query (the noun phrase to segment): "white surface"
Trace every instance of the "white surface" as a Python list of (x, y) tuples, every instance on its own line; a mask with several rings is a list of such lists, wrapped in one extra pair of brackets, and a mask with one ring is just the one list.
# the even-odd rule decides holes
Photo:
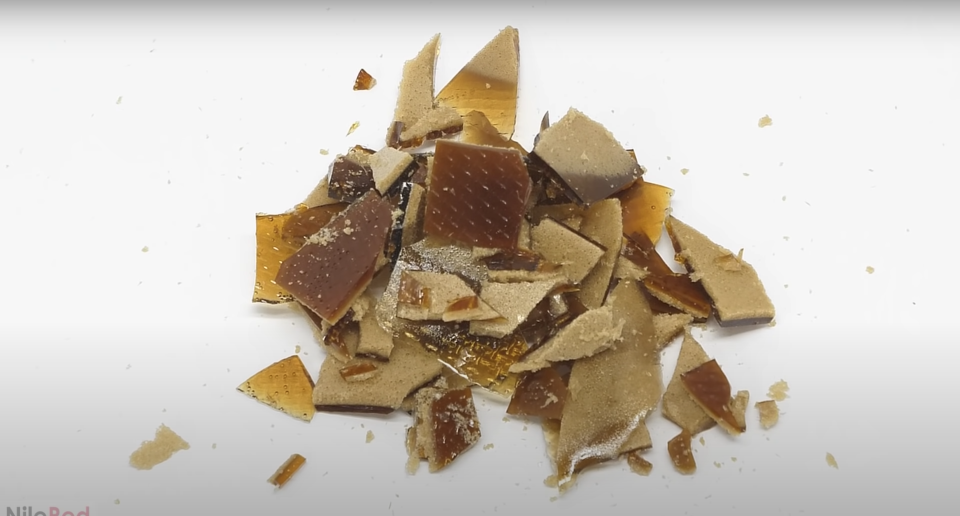
[[(600, 7), (598, 11), (513, 6), (502, 18), (485, 12), (397, 11), (364, 22), (376, 9), (280, 7), (275, 10), (153, 8), (131, 11), (105, 6), (55, 14), (12, 10), (0, 20), (0, 213), (4, 222), (0, 314), (0, 510), (21, 505), (105, 514), (252, 514), (337, 513), (435, 514), (464, 503), (464, 514), (542, 510), (560, 513), (794, 514), (948, 512), (950, 473), (959, 456), (954, 427), (956, 279), (951, 275), (957, 204), (953, 186), (960, 168), (960, 17), (944, 8), (879, 8), (867, 14), (817, 8), (757, 12), (744, 6), (710, 13), (703, 6), (675, 12)], [(649, 168), (648, 180), (675, 188), (674, 213), (725, 246), (739, 249), (758, 270), (778, 310), (777, 327), (742, 331), (694, 331), (707, 351), (721, 362), (735, 389), (750, 390), (749, 432), (735, 441), (714, 428), (696, 445), (697, 475), (682, 478), (669, 464), (664, 444), (677, 430), (658, 413), (651, 417), (653, 476), (636, 477), (622, 461), (587, 471), (575, 489), (557, 501), (542, 481), (550, 473), (538, 425), (502, 420), (505, 404), (479, 396), (483, 441), (441, 474), (404, 475), (406, 418), (320, 414), (308, 425), (259, 404), (234, 390), (248, 376), (302, 347), (301, 357), (315, 374), (323, 356), (304, 321), (286, 309), (252, 304), (255, 213), (286, 211), (316, 184), (335, 155), (358, 143), (378, 149), (392, 114), (401, 67), (435, 32), (442, 32), (437, 89), (507, 23), (520, 28), (521, 96), (516, 138), (528, 148), (545, 109), (556, 119), (572, 105), (606, 125)], [(193, 445), (151, 471), (133, 470), (127, 458), (163, 422)], [(778, 427), (762, 432), (753, 405), (781, 377), (792, 387)], [(264, 481), (294, 451), (309, 462), (281, 492)], [(379, 81), (371, 92), (353, 92), (352, 81), (361, 66)], [(664, 377), (669, 379), (679, 345), (665, 351)], [(825, 453), (835, 454), (840, 470), (827, 467)], [(771, 128), (756, 125), (764, 114), (774, 119)]]

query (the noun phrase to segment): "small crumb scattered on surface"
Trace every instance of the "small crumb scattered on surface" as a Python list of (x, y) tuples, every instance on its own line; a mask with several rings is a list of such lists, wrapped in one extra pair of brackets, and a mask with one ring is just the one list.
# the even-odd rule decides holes
[(484, 451), (485, 450), (489, 450), (494, 448), (494, 444), (492, 443), (490, 443), (483, 446)]
[(301, 347), (300, 345), (296, 345), (295, 348), (295, 353), (300, 353), (301, 351)]
[(370, 430), (368, 430), (366, 434), (366, 443), (369, 443), (373, 441), (375, 437), (373, 432)]
[(761, 128), (767, 127), (772, 125), (773, 121), (768, 115), (764, 115), (766, 116), (761, 117), (758, 122), (758, 127)]
[(320, 149), (319, 153), (322, 155), (328, 155), (329, 153), (328, 149)]
[(212, 444), (212, 449), (216, 449), (217, 448), (217, 444), (215, 443)]
[(826, 461), (827, 465), (836, 469), (839, 469), (838, 464), (835, 458), (831, 453), (827, 452), (826, 455)]
[(122, 102), (123, 96), (119, 96), (116, 102), (117, 105), (120, 105)]
[(873, 274), (875, 271), (874, 267), (870, 266), (867, 266), (866, 268), (866, 272), (869, 274)]
[(157, 430), (154, 440), (150, 441), (143, 441), (142, 445), (131, 454), (129, 461), (131, 465), (137, 469), (144, 470), (148, 470), (172, 457), (175, 452), (182, 450), (186, 450), (190, 448), (189, 444), (173, 431), (162, 423)]
[(352, 134), (360, 125), (359, 121), (357, 121), (352, 124), (351, 125), (346, 135), (348, 136)]
[(767, 395), (772, 399), (779, 401), (783, 401), (788, 398), (787, 392), (789, 391), (789, 387), (786, 381), (781, 380), (771, 385)]
[(689, 174), (689, 169), (685, 168), (683, 168), (680, 170), (681, 174), (686, 175), (688, 172)]
[(704, 437), (701, 436), (699, 439), (700, 444), (705, 446), (705, 441)]
[(720, 468), (722, 467), (722, 464), (718, 462), (714, 461), (716, 462), (713, 463), (715, 467), (719, 469)]
[(144, 254), (145, 253), (149, 252), (149, 247), (147, 246), (143, 246), (141, 250)]
[(114, 505), (115, 504), (119, 505), (120, 504), (120, 500), (119, 499), (115, 499), (114, 501)]

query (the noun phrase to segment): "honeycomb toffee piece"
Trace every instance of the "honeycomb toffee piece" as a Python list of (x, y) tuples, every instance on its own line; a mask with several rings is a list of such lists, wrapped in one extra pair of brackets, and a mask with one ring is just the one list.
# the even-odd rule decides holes
[(637, 426), (627, 439), (620, 447), (619, 452), (622, 455), (628, 454), (635, 451), (641, 451), (651, 449), (653, 444), (651, 436), (644, 420), (641, 420)]
[(731, 388), (729, 382), (716, 360), (710, 360), (680, 375), (681, 381), (691, 398), (711, 417), (731, 435), (738, 435), (746, 430), (744, 428), (734, 415), (731, 405)]
[(483, 47), (450, 81), (437, 95), (436, 102), (441, 106), (446, 106), (456, 109), (460, 115), (466, 115), (475, 110), (483, 113), (504, 138), (508, 139), (513, 136), (516, 120), (519, 56), (519, 34), (517, 30), (508, 26)]
[(632, 186), (617, 195), (621, 203), (624, 235), (639, 233), (646, 235), (653, 245), (657, 244), (662, 234), (665, 220), (674, 191), (667, 187), (647, 182), (640, 178), (635, 181)]
[(354, 91), (370, 90), (375, 86), (377, 82), (375, 78), (370, 75), (365, 69), (360, 69), (354, 83), (353, 88)]
[(520, 144), (511, 139), (504, 138), (483, 113), (479, 111), (471, 111), (462, 116), (463, 126), (459, 141), (465, 143), (502, 148), (510, 148), (518, 150), (525, 157), (528, 153)]
[(663, 260), (645, 233), (634, 233), (628, 235), (624, 242), (623, 256), (648, 272), (642, 282), (648, 293), (662, 303), (691, 315), (698, 321), (705, 321), (712, 311), (711, 300), (701, 284), (692, 280), (689, 274), (675, 274)]
[(516, 283), (507, 283), (485, 282), (482, 286), (479, 297), (503, 318), (487, 321), (471, 321), (470, 330), (471, 334), (502, 338), (514, 331), (519, 325), (525, 321), (530, 313), (544, 297), (562, 283), (561, 279), (556, 278), (539, 281)]
[(178, 451), (190, 449), (190, 445), (172, 430), (168, 427), (162, 424), (156, 431), (154, 440), (150, 441), (144, 441), (139, 448), (132, 453), (129, 459), (130, 464), (135, 468), (141, 470), (148, 470), (159, 464), (168, 460)]
[(456, 321), (487, 320), (499, 318), (500, 314), (494, 310), (485, 302), (457, 275), (420, 271), (404, 271), (401, 280), (397, 316), (409, 320), (434, 320), (447, 322)]
[(695, 435), (714, 426), (716, 422), (692, 398), (685, 388), (681, 379), (681, 375), (696, 368), (705, 363), (711, 361), (700, 345), (692, 336), (689, 331), (685, 331), (684, 338), (682, 342), (675, 371), (663, 395), (662, 404), (662, 412), (665, 417), (679, 426), (690, 434)]
[(386, 137), (386, 145), (393, 147), (401, 146), (401, 133), (405, 127), (410, 127), (433, 108), (434, 71), (439, 49), (440, 34), (436, 34), (431, 38), (414, 59), (408, 61), (404, 64), (394, 116)]
[(331, 165), (328, 193), (329, 196), (341, 202), (352, 202), (358, 199), (374, 187), (375, 183), (372, 168), (368, 165), (357, 162), (354, 156), (345, 156), (339, 155)]
[(309, 422), (316, 412), (312, 402), (314, 383), (298, 355), (292, 355), (267, 367), (254, 375), (238, 386), (237, 390), (264, 404), (272, 407), (291, 416)]
[(607, 199), (591, 205), (584, 214), (583, 221), (580, 227), (580, 233), (587, 238), (603, 247), (605, 251), (599, 262), (582, 281), (580, 285), (581, 290), (580, 299), (587, 308), (597, 308), (602, 305), (609, 290), (613, 273), (620, 254), (623, 239), (622, 232), (621, 205), (617, 199)]
[(676, 337), (682, 333), (686, 327), (694, 321), (693, 316), (685, 314), (656, 314), (654, 317), (654, 325), (658, 352), (664, 348)]
[(388, 361), (376, 365), (380, 372), (368, 379), (359, 382), (349, 381), (342, 376), (340, 370), (344, 367), (343, 363), (328, 355), (323, 362), (313, 395), (313, 403), (318, 411), (343, 412), (388, 413), (398, 408), (409, 393), (440, 375), (442, 366), (435, 356), (415, 343), (397, 341)]
[(299, 301), (329, 323), (334, 323), (342, 317), (370, 282), (378, 259), (382, 256), (387, 236), (392, 223), (391, 206), (373, 190), (351, 205), (316, 234), (311, 237), (303, 247), (281, 265), (277, 277), (277, 283), (293, 295)]
[(632, 472), (642, 476), (648, 476), (652, 473), (653, 465), (642, 456), (640, 451), (635, 451), (627, 454), (627, 462)]
[(284, 462), (268, 480), (268, 482), (281, 489), (305, 463), (306, 459), (300, 454), (294, 453)]
[(745, 261), (738, 260), (740, 264), (736, 271), (731, 269), (723, 257), (734, 255), (730, 251), (714, 243), (705, 236), (689, 226), (671, 216), (666, 221), (667, 229), (679, 258), (692, 272), (692, 277), (698, 279), (713, 302), (718, 322), (723, 327), (766, 324), (774, 319), (775, 310), (754, 268)]
[(507, 414), (518, 416), (532, 416), (559, 420), (562, 416), (563, 407), (567, 396), (567, 388), (562, 378), (555, 368), (547, 367), (537, 371), (524, 374), (519, 380), (515, 391), (506, 410)]
[(755, 406), (758, 409), (760, 422), (761, 426), (765, 429), (769, 429), (776, 425), (779, 419), (779, 409), (775, 400), (764, 400), (766, 401), (757, 402)]
[(462, 130), (464, 124), (462, 118), (456, 110), (448, 107), (438, 107), (428, 111), (411, 126), (404, 128), (400, 136), (400, 147), (417, 147), (427, 140), (433, 140), (458, 133)]
[[(329, 356), (333, 357), (342, 362), (348, 362), (355, 357), (359, 344), (359, 325), (355, 318), (355, 312), (351, 309), (335, 323), (326, 327), (326, 331), (321, 332), (320, 344)], [(321, 330), (325, 327), (321, 318)], [(314, 313), (313, 317), (317, 317)]]
[(447, 466), (479, 441), (481, 433), (471, 388), (452, 390), (435, 389), (427, 388), (417, 393), (416, 422), (416, 441), (418, 450), (422, 451), (421, 455), (427, 459), (430, 473), (436, 472)]
[(652, 314), (636, 283), (623, 280), (616, 285), (608, 298), (615, 321), (624, 321), (623, 340), (614, 347), (590, 357), (577, 360), (573, 364), (568, 384), (569, 395), (564, 407), (557, 452), (558, 484), (561, 488), (572, 480), (575, 474), (587, 466), (619, 457), (622, 446), (649, 412), (656, 407), (662, 390), (659, 354), (652, 351), (655, 347)]
[(550, 218), (545, 218), (531, 228), (531, 239), (533, 251), (548, 261), (560, 265), (561, 271), (571, 284), (579, 284), (595, 266), (604, 255), (605, 249), (601, 246), (587, 239), (568, 227)]
[(396, 182), (413, 161), (413, 157), (409, 153), (397, 150), (390, 147), (385, 147), (370, 157), (369, 160), (373, 185), (381, 195), (386, 195), (388, 191)]
[(471, 246), (505, 249), (516, 249), (526, 203), (531, 191), (531, 183), (520, 153), (511, 149), (500, 149), (441, 140), (437, 142), (433, 165), (429, 178), (423, 230), (429, 234), (462, 242)]
[(676, 470), (682, 474), (686, 475), (693, 474), (696, 470), (696, 462), (692, 451), (691, 442), (692, 438), (691, 433), (684, 429), (676, 436), (669, 441), (667, 446), (669, 455)]
[(546, 342), (523, 357), (508, 370), (512, 372), (535, 371), (548, 367), (553, 362), (569, 361), (592, 356), (611, 347), (620, 337), (624, 324), (623, 320), (617, 322), (613, 321), (613, 310), (609, 305), (588, 311), (577, 317)]
[(551, 167), (582, 204), (589, 205), (607, 198), (632, 183), (640, 176), (641, 170), (637, 163), (606, 128), (572, 107), (564, 117), (540, 133), (540, 137), (533, 152)]

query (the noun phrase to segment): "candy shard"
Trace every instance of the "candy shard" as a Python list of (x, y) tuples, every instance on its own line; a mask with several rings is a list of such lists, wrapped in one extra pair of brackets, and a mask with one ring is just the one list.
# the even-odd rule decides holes
[(453, 107), (463, 116), (475, 110), (483, 113), (504, 138), (511, 138), (515, 128), (518, 83), (519, 49), (519, 34), (517, 30), (508, 26), (483, 47), (437, 94), (436, 101), (439, 105)]
[(381, 195), (386, 195), (388, 191), (402, 174), (410, 165), (413, 161), (413, 157), (409, 153), (397, 150), (390, 147), (384, 147), (369, 158), (373, 185)]
[(633, 472), (642, 476), (648, 476), (652, 473), (653, 465), (648, 461), (642, 457), (639, 451), (634, 451), (627, 454), (628, 465)]
[(362, 161), (357, 159), (352, 152), (347, 156), (338, 156), (331, 165), (328, 195), (342, 202), (354, 202), (375, 186), (373, 172), (368, 164), (369, 158), (364, 157)]
[(502, 283), (486, 282), (482, 285), (480, 296), (490, 307), (501, 315), (502, 319), (487, 321), (470, 321), (470, 332), (477, 335), (488, 336), (502, 338), (514, 331), (519, 325), (525, 321), (528, 315), (539, 302), (551, 291), (559, 285), (563, 283), (562, 279), (555, 278), (540, 281), (519, 283)]
[[(403, 273), (407, 279), (407, 285), (414, 281), (423, 291), (429, 292), (429, 295), (423, 297), (424, 302), (416, 304), (401, 301), (397, 307), (397, 316), (405, 319), (419, 321), (431, 320), (448, 322), (454, 321), (486, 320), (499, 318), (500, 314), (476, 296), (475, 292), (459, 277), (455, 275), (422, 271), (407, 271)], [(473, 307), (467, 307), (461, 302), (461, 306), (451, 310), (451, 306), (458, 301), (476, 299)], [(405, 292), (402, 277), (401, 282), (401, 293)]]
[(398, 122), (401, 128), (411, 126), (434, 107), (433, 97), (435, 65), (439, 50), (440, 33), (432, 37), (414, 59), (405, 62), (399, 89), (398, 99), (393, 121), (386, 137), (386, 146), (392, 146), (401, 138), (396, 125)]
[(305, 464), (306, 460), (301, 454), (294, 453), (286, 460), (268, 480), (268, 482), (274, 485), (278, 488), (282, 488), (299, 469)]
[(694, 321), (693, 317), (688, 314), (685, 313), (681, 314), (658, 314), (654, 315), (654, 325), (658, 350), (662, 350), (677, 336), (683, 332), (686, 327)]
[(454, 109), (447, 107), (440, 107), (429, 110), (412, 125), (404, 128), (401, 132), (399, 146), (404, 147), (417, 147), (427, 140), (433, 140), (458, 133), (462, 130), (464, 123), (459, 113)]
[(694, 401), (684, 387), (681, 379), (681, 375), (711, 360), (693, 336), (686, 330), (679, 354), (676, 368), (673, 376), (664, 393), (662, 403), (662, 412), (665, 417), (679, 426), (690, 434), (695, 435), (714, 426), (716, 422)]
[(676, 436), (668, 442), (668, 451), (675, 468), (680, 473), (686, 475), (693, 474), (696, 470), (696, 463), (691, 446), (691, 433), (684, 429), (680, 434)]
[(309, 422), (313, 418), (315, 411), (312, 401), (312, 394), (314, 387), (314, 382), (298, 355), (292, 355), (265, 368), (252, 376), (236, 388), (240, 391), (258, 401), (296, 418)]
[(520, 153), (511, 149), (499, 149), (442, 140), (437, 142), (433, 165), (430, 174), (424, 218), (424, 231), (429, 234), (462, 242), (471, 246), (505, 249), (516, 249), (526, 202), (531, 190), (531, 183)]
[(448, 390), (427, 388), (417, 392), (416, 425), (416, 438), (417, 448), (421, 455), (427, 459), (431, 473), (441, 470), (479, 441), (481, 434), (471, 389)]
[[(384, 360), (389, 359), (394, 346), (393, 338), (392, 334), (385, 332), (379, 324), (374, 313), (367, 313), (359, 322), (359, 339), (355, 354), (363, 356), (369, 356)], [(375, 301), (369, 294), (365, 294), (366, 302), (371, 308), (375, 305)]]
[(528, 153), (520, 144), (511, 139), (504, 138), (483, 113), (479, 111), (471, 111), (462, 117), (463, 123), (463, 127), (459, 141), (472, 144), (503, 148), (510, 148), (518, 150), (525, 157)]
[(373, 88), (377, 83), (376, 79), (369, 74), (366, 70), (360, 69), (354, 83), (353, 88), (354, 91), (369, 90)]
[(775, 310), (754, 268), (745, 261), (740, 261), (739, 270), (732, 270), (717, 263), (717, 259), (734, 253), (716, 244), (691, 227), (671, 216), (667, 220), (667, 229), (677, 252), (689, 269), (699, 277), (699, 281), (713, 302), (719, 324), (724, 327), (750, 325), (767, 324), (775, 317)]
[(551, 167), (582, 204), (589, 205), (607, 198), (636, 180), (640, 175), (640, 167), (608, 130), (576, 109), (571, 108), (565, 116), (542, 132), (533, 152)]
[(533, 251), (548, 261), (560, 265), (562, 274), (573, 284), (578, 284), (589, 274), (604, 255), (605, 249), (601, 246), (587, 239), (560, 223), (550, 218), (546, 218), (531, 228), (531, 239)]
[(612, 309), (609, 305), (582, 313), (541, 346), (526, 355), (508, 369), (512, 372), (535, 371), (548, 367), (551, 362), (557, 362), (574, 360), (595, 355), (611, 347), (620, 338), (625, 321), (614, 321)]
[(339, 320), (371, 281), (378, 259), (383, 255), (384, 246), (392, 221), (390, 205), (374, 191), (370, 191), (354, 203), (309, 240), (303, 247), (281, 265), (277, 277), (277, 283), (288, 291), (304, 305), (332, 324)]
[(756, 403), (755, 405), (759, 412), (759, 416), (761, 425), (764, 429), (769, 429), (776, 425), (779, 419), (779, 409), (775, 400), (766, 400)]
[(620, 254), (623, 240), (622, 233), (622, 220), (620, 212), (620, 202), (616, 199), (608, 199), (596, 203), (586, 210), (579, 233), (606, 249), (599, 262), (581, 282), (581, 300), (587, 308), (597, 308), (603, 304), (611, 283), (613, 272)]
[(558, 371), (551, 366), (537, 371), (524, 374), (518, 382), (516, 389), (506, 410), (506, 414), (521, 416), (536, 416), (546, 419), (560, 420), (567, 395), (567, 388)]
[(632, 452), (646, 450), (652, 448), (653, 443), (648, 429), (644, 420), (641, 420), (637, 426), (627, 439), (621, 446), (619, 452), (621, 455), (628, 454)]
[(669, 209), (670, 201), (674, 191), (667, 187), (637, 179), (629, 188), (617, 194), (622, 207), (623, 231), (625, 236), (634, 233), (644, 233), (655, 246), (658, 242), (663, 232), (665, 218)]

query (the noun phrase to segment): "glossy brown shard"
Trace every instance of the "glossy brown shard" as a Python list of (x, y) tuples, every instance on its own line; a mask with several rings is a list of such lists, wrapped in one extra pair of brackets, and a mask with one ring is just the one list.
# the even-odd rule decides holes
[(668, 452), (674, 466), (679, 473), (686, 475), (693, 474), (696, 470), (696, 463), (691, 446), (691, 434), (686, 430), (682, 430), (680, 434), (673, 438), (668, 443)]
[(628, 465), (633, 472), (642, 476), (648, 476), (652, 473), (653, 465), (643, 457), (639, 451), (635, 451), (627, 454), (627, 459)]
[(291, 239), (302, 238), (301, 244), (308, 237), (318, 232), (338, 214), (348, 207), (348, 203), (336, 203), (308, 208), (304, 205), (299, 205), (284, 223), (282, 230), (284, 239)]
[(340, 319), (371, 280), (378, 258), (382, 256), (392, 217), (390, 205), (374, 191), (370, 191), (344, 211), (315, 235), (298, 251), (281, 265), (277, 277), (277, 283), (292, 294), (304, 305), (315, 312), (331, 324)]
[(433, 166), (430, 174), (424, 218), (424, 231), (429, 234), (458, 241), (472, 246), (505, 249), (516, 249), (525, 206), (531, 190), (531, 183), (521, 156), (518, 151), (466, 144), (442, 140), (437, 142)]
[(375, 362), (367, 361), (357, 361), (348, 364), (340, 369), (339, 372), (342, 378), (348, 382), (363, 381), (373, 377), (379, 372), (378, 366)]
[(698, 320), (704, 320), (709, 317), (712, 309), (711, 300), (700, 283), (692, 281), (689, 275), (674, 273), (663, 260), (646, 234), (635, 232), (628, 235), (624, 242), (623, 256), (648, 271), (648, 275), (643, 279), (644, 286), (648, 293), (663, 303), (669, 306), (689, 314)]
[(463, 116), (473, 111), (483, 112), (503, 137), (509, 139), (513, 135), (516, 119), (519, 55), (519, 32), (511, 27), (506, 27), (476, 54), (450, 81), (437, 95), (436, 100), (437, 104), (454, 108)]
[(552, 367), (548, 367), (531, 373), (526, 373), (520, 377), (515, 391), (506, 410), (507, 414), (518, 416), (534, 416), (546, 419), (555, 419), (559, 420), (562, 416), (564, 404), (567, 396), (567, 387), (557, 370)]
[(373, 88), (376, 84), (376, 79), (369, 74), (366, 70), (360, 69), (354, 83), (353, 88), (354, 91), (369, 90)]
[(607, 198), (636, 180), (640, 175), (640, 167), (606, 128), (572, 107), (565, 116), (542, 132), (533, 152), (550, 166), (573, 192), (581, 203), (588, 205)]
[(329, 326), (326, 332), (322, 334), (321, 344), (329, 355), (343, 362), (348, 362), (354, 358), (359, 342), (359, 323), (354, 319), (352, 310), (348, 312), (335, 323)]
[(400, 284), (398, 294), (398, 303), (412, 306), (420, 308), (428, 308), (431, 304), (430, 289), (428, 288), (419, 281), (408, 271), (402, 271), (400, 278)]
[(617, 194), (621, 203), (624, 235), (628, 236), (633, 233), (642, 233), (656, 246), (663, 232), (664, 223), (674, 191), (667, 187), (637, 179), (629, 188)]
[(312, 394), (314, 387), (314, 382), (298, 355), (292, 355), (267, 367), (250, 377), (236, 388), (241, 392), (260, 402), (283, 412), (291, 416), (308, 422), (312, 420), (315, 410), (312, 401)]
[(347, 156), (338, 156), (331, 166), (328, 195), (342, 202), (353, 202), (375, 187), (374, 178), (372, 169), (368, 166), (359, 163)]
[(303, 465), (305, 464), (306, 460), (301, 454), (294, 453), (286, 460), (268, 480), (268, 482), (274, 485), (278, 488), (282, 488)]
[(711, 360), (697, 341), (693, 338), (689, 331), (685, 331), (674, 373), (663, 395), (662, 406), (662, 412), (665, 417), (693, 435), (713, 427), (716, 423), (692, 398), (685, 388), (681, 379), (681, 375)]
[(427, 459), (430, 472), (435, 472), (444, 468), (479, 441), (481, 434), (475, 406), (470, 388), (451, 390), (434, 389), (428, 388), (417, 393), (416, 430), (417, 447)]
[(716, 360), (711, 360), (680, 375), (682, 383), (693, 400), (722, 427), (733, 435), (737, 435), (745, 431), (736, 418), (731, 407), (731, 388), (729, 382)]
[(273, 215), (260, 214), (256, 216), (256, 273), (253, 298), (253, 302), (261, 302), (273, 304), (286, 303), (294, 300), (290, 293), (276, 282), (277, 274), (284, 260), (288, 259), (302, 247), (306, 240), (304, 233), (312, 224), (314, 217), (320, 220), (328, 210), (339, 212), (340, 208), (323, 206), (315, 210), (302, 204), (288, 213)]
[(510, 139), (504, 138), (483, 113), (479, 111), (472, 111), (463, 116), (463, 128), (460, 137), (460, 142), (478, 145), (483, 145), (502, 148), (510, 148), (518, 150), (525, 157), (528, 153), (520, 144)]
[(545, 264), (543, 257), (538, 254), (531, 252), (519, 250), (497, 252), (493, 255), (483, 258), (482, 261), (488, 270), (494, 271), (507, 270), (520, 270), (533, 272), (534, 271), (542, 270)]

